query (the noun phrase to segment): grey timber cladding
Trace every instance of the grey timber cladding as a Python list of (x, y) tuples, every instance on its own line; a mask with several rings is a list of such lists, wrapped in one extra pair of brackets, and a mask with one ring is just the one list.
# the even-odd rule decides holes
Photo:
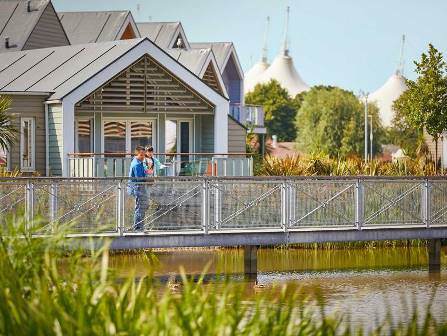
[(212, 153), (214, 150), (214, 117), (210, 115), (202, 115), (201, 118), (201, 151), (205, 153)]
[(70, 41), (68, 39), (58, 18), (53, 6), (50, 2), (45, 9), (42, 14), (33, 30), (30, 35), (23, 48), (24, 50), (43, 48), (70, 45)]
[[(35, 122), (35, 165), (36, 171), (41, 175), (45, 175), (46, 169), (45, 120), (45, 107), (44, 102), (47, 96), (27, 95), (12, 95), (10, 98), (12, 99), (12, 103), (8, 113), (13, 115), (13, 124), (18, 131), (20, 130), (20, 120), (24, 117), (34, 118)], [(20, 169), (20, 134), (18, 134), (15, 143), (12, 145), (10, 153), (11, 161), (11, 169)]]
[(48, 144), (49, 166), (49, 176), (62, 176), (63, 149), (63, 125), (62, 106), (59, 104), (54, 104), (52, 105), (48, 105)]
[[(30, 2), (30, 11), (28, 11), (27, 1), (22, 1), (0, 0), (0, 53), (8, 52), (12, 52), (25, 49), (40, 48), (65, 45), (70, 44), (59, 21), (50, 0), (34, 0)], [(9, 38), (10, 48), (6, 48), (4, 41), (7, 36)]]
[(246, 129), (242, 125), (238, 123), (232, 118), (228, 116), (228, 153), (246, 153)]

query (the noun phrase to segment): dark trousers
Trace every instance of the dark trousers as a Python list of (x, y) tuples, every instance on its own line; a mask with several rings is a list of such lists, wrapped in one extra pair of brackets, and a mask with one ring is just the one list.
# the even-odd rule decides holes
[(144, 185), (138, 185), (136, 186), (135, 187), (134, 193), (135, 199), (135, 204), (134, 221), (133, 230), (142, 231), (144, 228), (144, 222), (146, 210), (148, 206), (148, 195), (146, 189)]

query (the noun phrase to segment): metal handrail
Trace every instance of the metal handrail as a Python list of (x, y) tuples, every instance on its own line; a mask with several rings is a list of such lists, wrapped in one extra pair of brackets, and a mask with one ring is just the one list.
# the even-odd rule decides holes
[(447, 176), (375, 176), (363, 175), (341, 176), (334, 176), (322, 175), (320, 176), (168, 176), (163, 176), (140, 178), (118, 177), (72, 177), (50, 176), (27, 176), (5, 177), (0, 177), (0, 181), (14, 182), (18, 182), (22, 183), (29, 180), (32, 181), (42, 181), (49, 180), (72, 181), (111, 180), (122, 181), (132, 179), (139, 179), (143, 181), (152, 181), (161, 180), (159, 181), (168, 180), (189, 181), (194, 180), (198, 181), (207, 180), (238, 180), (261, 181), (282, 181), (305, 180), (311, 181), (313, 180), (322, 181), (326, 180), (331, 181), (356, 181), (358, 178), (366, 181), (387, 181), (400, 182), (421, 181), (430, 180), (443, 181), (447, 182)]
[[(150, 220), (150, 230), (169, 230), (177, 234), (184, 228), (208, 234), (221, 230), (238, 231), (242, 229), (256, 229), (267, 227), (272, 230), (283, 230), (287, 232), (308, 227), (320, 230), (344, 226), (356, 231), (378, 226), (395, 227), (419, 227), (447, 226), (447, 220), (443, 215), (447, 198), (447, 179), (443, 177), (385, 177), (381, 178), (369, 177), (295, 177), (255, 177), (251, 178), (219, 177), (159, 177), (147, 179), (123, 178), (27, 178), (3, 178), (4, 184), (0, 183), (0, 196), (10, 195), (10, 186), (16, 184), (27, 185), (14, 197), (7, 197), (9, 202), (0, 217), (0, 223), (9, 215), (16, 215), (18, 206), (22, 206), (28, 227), (32, 227), (34, 215), (43, 216), (49, 223), (72, 222), (74, 218), (82, 223), (76, 228), (86, 234), (98, 233), (102, 221), (108, 225), (110, 234), (126, 235), (130, 232), (125, 229), (132, 221), (134, 199), (124, 191), (128, 181), (136, 181), (147, 187), (149, 199), (152, 203), (152, 210), (144, 216), (145, 225)], [(415, 210), (410, 219), (406, 209), (414, 205)], [(105, 216), (98, 219), (93, 216), (103, 211)], [(111, 221), (117, 224), (110, 226)]]
[[(154, 152), (154, 155), (169, 156), (175, 156), (179, 155), (186, 156), (186, 155), (193, 156), (254, 156), (254, 153), (233, 152), (225, 153), (214, 153), (192, 152), (182, 152), (178, 153), (168, 152)], [(121, 152), (123, 153), (115, 152), (117, 153), (68, 153), (67, 155), (68, 157), (101, 156), (113, 157), (114, 154), (118, 157), (125, 156), (132, 156), (135, 154), (133, 153)]]

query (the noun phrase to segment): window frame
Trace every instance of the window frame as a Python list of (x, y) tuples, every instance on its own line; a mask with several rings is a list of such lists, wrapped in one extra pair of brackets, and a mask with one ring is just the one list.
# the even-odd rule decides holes
[[(157, 128), (157, 118), (152, 117), (148, 118), (128, 117), (122, 118), (104, 117), (101, 124), (101, 152), (104, 153), (105, 142), (104, 131), (104, 127), (106, 122), (112, 122), (110, 121), (119, 122), (124, 122), (126, 125), (126, 140), (125, 138), (126, 153), (132, 155), (133, 151), (131, 147), (131, 122), (139, 121), (142, 122), (152, 122), (152, 145), (156, 153), (158, 147)], [(110, 156), (109, 154), (106, 155)]]
[(92, 117), (76, 117), (75, 120), (75, 144), (74, 142), (75, 148), (75, 152), (79, 154), (79, 146), (78, 139), (79, 141), (78, 129), (78, 125), (79, 121), (89, 121), (90, 123), (91, 131), (90, 148), (90, 152), (94, 154), (95, 144), (95, 125), (94, 118)]
[[(20, 164), (20, 170), (23, 172), (35, 172), (36, 168), (35, 167), (36, 160), (35, 155), (36, 151), (35, 144), (36, 140), (35, 133), (36, 126), (35, 125), (35, 117), (21, 117), (20, 120), (20, 158), (19, 156)], [(29, 121), (30, 129), (30, 134), (29, 138), (30, 142), (30, 146), (29, 150), (31, 154), (31, 164), (28, 166), (24, 166), (23, 158), (25, 146), (24, 141), (25, 141), (24, 132), (24, 123)]]

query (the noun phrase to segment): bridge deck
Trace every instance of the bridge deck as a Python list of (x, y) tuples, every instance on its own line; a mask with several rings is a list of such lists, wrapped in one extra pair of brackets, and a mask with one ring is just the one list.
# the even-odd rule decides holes
[(138, 185), (146, 191), (148, 200), (146, 214), (141, 223), (144, 227), (144, 232), (132, 231), (135, 199), (127, 194), (128, 179), (124, 178), (63, 179), (59, 178), (21, 178), (0, 180), (0, 224), (5, 224), (13, 217), (24, 216), (28, 226), (38, 235), (50, 234), (62, 226), (70, 237), (113, 237), (112, 248), (207, 246), (258, 245), (279, 245), (293, 243), (410, 239), (431, 239), (447, 237), (447, 178), (378, 178), (374, 177), (248, 178), (160, 178), (139, 181)]

